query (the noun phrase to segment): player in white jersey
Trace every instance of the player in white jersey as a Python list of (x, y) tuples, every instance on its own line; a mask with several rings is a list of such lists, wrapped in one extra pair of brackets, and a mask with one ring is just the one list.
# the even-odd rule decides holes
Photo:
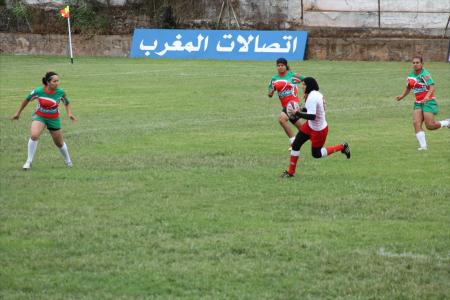
[(301, 118), (308, 120), (301, 127), (292, 145), (289, 168), (281, 174), (282, 177), (293, 177), (295, 173), (298, 158), (300, 153), (300, 149), (306, 141), (311, 140), (312, 152), (312, 156), (315, 158), (320, 158), (328, 156), (335, 152), (339, 151), (345, 154), (348, 160), (351, 156), (350, 149), (347, 143), (340, 144), (329, 147), (324, 147), (328, 131), (328, 125), (326, 121), (325, 114), (326, 105), (323, 96), (319, 91), (319, 86), (316, 80), (311, 77), (305, 77), (300, 87), (304, 90), (305, 106), (301, 111), (294, 112), (295, 116)]

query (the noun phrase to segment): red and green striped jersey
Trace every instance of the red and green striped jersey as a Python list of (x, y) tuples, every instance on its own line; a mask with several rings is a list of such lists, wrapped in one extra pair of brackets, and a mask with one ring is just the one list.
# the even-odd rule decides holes
[[(428, 92), (429, 90), (430, 85), (434, 84), (434, 82), (429, 71), (425, 69), (422, 69), (419, 74), (415, 74), (414, 70), (411, 70), (411, 71), (408, 76), (407, 80), (407, 84), (408, 88), (412, 89), (416, 99), (417, 104), (418, 103), (422, 101)], [(430, 99), (435, 99), (434, 94), (432, 94)]]
[(58, 106), (61, 101), (66, 105), (70, 103), (70, 102), (65, 93), (62, 89), (58, 88), (53, 92), (50, 92), (44, 85), (33, 90), (26, 98), (27, 101), (31, 101), (36, 99), (38, 102), (37, 109), (35, 113), (36, 114), (45, 118), (56, 119), (59, 115), (59, 111)]
[(283, 108), (287, 106), (288, 102), (292, 100), (297, 102), (299, 101), (298, 94), (298, 88), (297, 84), (301, 82), (305, 77), (297, 73), (291, 71), (287, 71), (282, 77), (278, 74), (273, 76), (268, 86), (269, 92), (273, 92), (276, 90), (278, 94), (281, 104)]

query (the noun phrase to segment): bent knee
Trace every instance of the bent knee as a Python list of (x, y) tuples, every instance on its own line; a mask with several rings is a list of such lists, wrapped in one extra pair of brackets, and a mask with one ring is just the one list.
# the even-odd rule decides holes
[(322, 154), (320, 150), (318, 151), (312, 151), (312, 156), (317, 159), (322, 157)]
[(64, 143), (63, 141), (54, 141), (54, 144), (59, 148), (63, 147)]

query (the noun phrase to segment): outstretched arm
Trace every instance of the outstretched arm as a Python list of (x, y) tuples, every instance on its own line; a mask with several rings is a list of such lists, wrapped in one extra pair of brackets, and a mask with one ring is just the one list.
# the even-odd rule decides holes
[(20, 116), (20, 115), (23, 110), (28, 104), (29, 100), (28, 102), (25, 98), (20, 104), (18, 109), (14, 116), (10, 119), (13, 120), (18, 120)]
[(396, 95), (396, 100), (399, 101), (403, 99), (406, 95), (408, 95), (411, 89), (409, 87), (405, 87), (401, 95), (397, 96)]

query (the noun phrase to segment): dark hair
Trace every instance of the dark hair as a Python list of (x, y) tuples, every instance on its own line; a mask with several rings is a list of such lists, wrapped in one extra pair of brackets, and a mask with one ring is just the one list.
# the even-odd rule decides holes
[(42, 79), (43, 84), (46, 85), (47, 85), (49, 81), (50, 81), (53, 76), (58, 75), (57, 73), (53, 72), (47, 72), (43, 78)]
[(420, 59), (420, 62), (423, 63), (423, 59), (422, 56), (416, 55), (417, 56), (413, 56), (412, 60), (416, 59)]
[(276, 61), (277, 66), (279, 64), (283, 64), (285, 65), (287, 70), (289, 70), (290, 69), (288, 65), (288, 61), (284, 58), (278, 58)]
[(316, 80), (312, 77), (307, 77), (303, 79), (303, 81), (306, 87), (305, 90), (305, 94), (309, 94), (310, 92), (316, 90), (314, 91), (319, 91), (319, 86)]

